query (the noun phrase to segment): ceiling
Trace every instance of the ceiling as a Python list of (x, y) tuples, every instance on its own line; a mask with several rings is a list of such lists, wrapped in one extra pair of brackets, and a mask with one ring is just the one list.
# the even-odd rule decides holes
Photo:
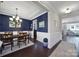
[[(59, 14), (62, 18), (67, 17), (72, 17), (78, 15), (79, 15), (79, 1), (51, 1), (53, 2), (47, 1), (41, 2), (42, 5), (46, 4), (44, 5), (48, 7), (52, 10), (53, 10)], [(65, 10), (68, 8), (70, 8), (72, 12), (69, 14), (65, 14)]]
[[(12, 16), (16, 14), (16, 10), (14, 9), (18, 8), (19, 10), (18, 9), (18, 14), (21, 18), (30, 19), (31, 20), (40, 15), (48, 11), (49, 9), (54, 11), (55, 12), (59, 14), (57, 15), (61, 15), (59, 16), (63, 18), (68, 17), (72, 17), (78, 15), (79, 15), (79, 6), (78, 8), (79, 4), (79, 1), (35, 1), (37, 2), (33, 1), (5, 1), (2, 3), (0, 3), (1, 4), (0, 9), (0, 13), (2, 14), (11, 15)], [(65, 14), (65, 10), (68, 8), (69, 8), (73, 11), (69, 14)]]
[(0, 3), (1, 4), (0, 8), (0, 12), (1, 14), (10, 15), (12, 16), (16, 14), (16, 8), (18, 8), (18, 13), (19, 17), (26, 19), (27, 19), (31, 20), (43, 13), (47, 12), (47, 10), (41, 6), (42, 5), (35, 3), (37, 2), (27, 1), (5, 1), (2, 3)]

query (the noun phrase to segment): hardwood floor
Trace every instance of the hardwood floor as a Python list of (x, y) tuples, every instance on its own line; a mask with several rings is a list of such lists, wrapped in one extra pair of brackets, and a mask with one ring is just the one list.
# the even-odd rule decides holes
[(22, 49), (13, 53), (3, 56), (6, 57), (48, 57), (55, 49), (59, 44), (61, 41), (60, 41), (53, 47), (51, 48), (53, 49), (44, 48), (42, 43), (38, 41), (36, 41), (34, 45), (27, 48)]

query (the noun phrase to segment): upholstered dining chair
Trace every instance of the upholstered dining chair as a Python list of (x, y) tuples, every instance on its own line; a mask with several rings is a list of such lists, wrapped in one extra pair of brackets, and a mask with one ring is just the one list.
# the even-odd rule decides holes
[(2, 46), (3, 42), (1, 41), (2, 37), (2, 34), (0, 32), (0, 52), (2, 55)]
[(5, 48), (5, 46), (10, 45), (11, 45), (11, 49), (12, 51), (13, 43), (13, 36), (12, 38), (13, 34), (12, 32), (8, 32), (3, 34), (2, 33), (2, 37), (1, 41), (3, 41), (3, 48)]
[(23, 33), (25, 32), (19, 32), (18, 37), (18, 44), (20, 49), (20, 42), (21, 42), (25, 43), (26, 46), (26, 41), (28, 39), (27, 34), (27, 32)]

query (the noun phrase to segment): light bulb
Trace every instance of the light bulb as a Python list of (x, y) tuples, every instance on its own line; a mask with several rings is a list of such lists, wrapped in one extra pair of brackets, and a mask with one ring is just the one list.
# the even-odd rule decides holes
[(17, 15), (16, 20), (19, 20), (19, 17)]
[(22, 19), (20, 19), (20, 22), (22, 22)]
[(13, 21), (13, 18), (8, 18), (12, 21)]
[(15, 16), (11, 16), (14, 18), (15, 18)]

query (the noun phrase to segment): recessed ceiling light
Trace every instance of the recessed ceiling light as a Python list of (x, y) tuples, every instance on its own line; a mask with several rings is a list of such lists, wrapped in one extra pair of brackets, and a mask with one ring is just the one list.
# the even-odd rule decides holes
[(65, 13), (70, 13), (71, 11), (71, 9), (67, 8), (65, 11)]

